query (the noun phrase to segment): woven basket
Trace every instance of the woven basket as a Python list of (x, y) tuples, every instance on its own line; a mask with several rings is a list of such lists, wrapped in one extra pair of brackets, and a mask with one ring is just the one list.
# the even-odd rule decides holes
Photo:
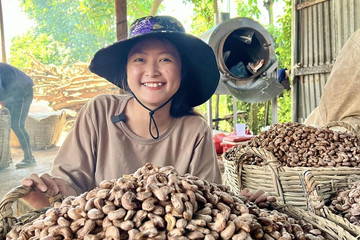
[(345, 132), (356, 135), (356, 136), (360, 137), (359, 125), (352, 125), (346, 122), (340, 121), (333, 121), (324, 125), (324, 127), (327, 127), (331, 129), (331, 130)]
[(311, 212), (300, 209), (289, 205), (285, 205), (277, 203), (272, 203), (271, 205), (273, 209), (277, 210), (280, 212), (285, 213), (289, 216), (297, 220), (303, 220), (308, 223), (312, 224), (315, 227), (322, 231), (326, 239), (343, 240), (352, 240), (359, 239), (357, 234), (353, 234), (346, 229), (339, 225), (327, 219), (317, 215)]
[[(14, 212), (12, 207), (13, 203), (30, 193), (33, 189), (30, 187), (18, 186), (6, 194), (3, 198), (0, 203), (0, 240), (5, 239), (6, 234), (10, 231), (13, 226), (17, 224), (24, 224), (30, 222), (38, 217), (49, 209), (49, 207), (31, 211), (20, 216), (16, 217), (13, 213)], [(55, 202), (61, 202), (63, 198), (58, 194), (48, 200), (52, 207)]]
[(8, 109), (6, 108), (1, 108), (0, 111), (0, 170), (7, 167), (11, 162), (11, 158), (10, 139), (11, 119), (11, 117)]
[[(341, 177), (346, 177), (360, 172), (360, 168), (348, 167), (335, 168), (317, 167), (287, 167), (281, 166), (279, 161), (274, 156), (272, 153), (262, 148), (245, 147), (247, 148), (239, 148), (233, 160), (227, 159), (225, 154), (223, 156), (224, 168), (224, 184), (228, 185), (235, 193), (239, 194), (243, 188), (248, 188), (254, 190), (261, 189), (271, 194), (276, 197), (278, 202), (308, 210), (308, 202), (304, 193), (300, 176), (304, 171), (309, 170), (313, 173), (315, 179), (319, 184), (329, 182), (336, 176)], [(244, 164), (245, 158), (243, 158), (248, 155), (254, 155), (260, 157), (266, 164), (266, 166), (248, 165)]]
[[(65, 111), (59, 111), (53, 113), (38, 115), (33, 114), (28, 116), (25, 123), (25, 128), (29, 134), (30, 140), (30, 144), (33, 149), (46, 149), (55, 146), (59, 140), (64, 127), (66, 122), (66, 115)], [(12, 130), (11, 133), (11, 146), (14, 147), (21, 147), (21, 146), (16, 136)]]
[(310, 206), (310, 210), (316, 214), (325, 218), (341, 226), (352, 234), (358, 236), (360, 239), (360, 226), (355, 225), (350, 222), (345, 218), (339, 215), (335, 214), (328, 208), (326, 204), (330, 202), (333, 195), (339, 190), (345, 188), (349, 188), (356, 182), (360, 181), (360, 175), (341, 176), (341, 177), (334, 176), (334, 179), (328, 182), (318, 184), (313, 175), (311, 171), (305, 171), (302, 175), (302, 179), (304, 183), (304, 190), (306, 194), (307, 200)]

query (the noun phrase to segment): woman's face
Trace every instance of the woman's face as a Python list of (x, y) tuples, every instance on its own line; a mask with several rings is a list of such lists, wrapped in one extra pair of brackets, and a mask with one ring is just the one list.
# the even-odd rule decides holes
[(127, 63), (127, 78), (128, 84), (131, 90), (140, 101), (148, 107), (153, 109), (163, 104), (175, 94), (180, 87), (181, 79), (181, 60), (180, 55), (176, 48), (168, 41), (164, 39), (148, 38), (150, 39), (141, 40), (132, 47), (129, 53)]

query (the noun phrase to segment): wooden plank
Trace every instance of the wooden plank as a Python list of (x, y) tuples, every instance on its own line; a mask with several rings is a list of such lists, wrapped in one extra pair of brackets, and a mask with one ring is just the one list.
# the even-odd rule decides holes
[(314, 5), (324, 2), (328, 1), (330, 0), (312, 0), (302, 3), (296, 5), (296, 10), (300, 10)]
[(116, 25), (116, 36), (118, 41), (127, 37), (128, 30), (127, 27), (127, 1), (125, 0), (115, 0), (115, 5)]
[(1, 43), (1, 48), (2, 62), (6, 62), (6, 55), (5, 40), (4, 29), (3, 18), (3, 14), (1, 0), (0, 1), (0, 27)]
[(325, 73), (330, 73), (332, 69), (333, 65), (334, 64), (323, 64), (323, 65), (307, 67), (300, 67), (294, 68), (294, 75), (297, 76), (309, 75)]
[(298, 59), (299, 55), (298, 51), (299, 47), (299, 17), (299, 13), (295, 9), (296, 3), (297, 5), (297, 0), (293, 0), (292, 3), (291, 10), (292, 8), (292, 13), (291, 36), (291, 42), (292, 46), (291, 51), (291, 70), (290, 72), (292, 81), (291, 82), (291, 120), (292, 122), (296, 122), (298, 121), (299, 111), (299, 77), (294, 76), (294, 68), (296, 68), (298, 63)]

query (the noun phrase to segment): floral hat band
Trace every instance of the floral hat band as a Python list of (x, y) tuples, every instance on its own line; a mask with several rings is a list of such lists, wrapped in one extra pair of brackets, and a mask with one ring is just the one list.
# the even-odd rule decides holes
[(163, 17), (155, 16), (148, 16), (139, 19), (134, 22), (130, 27), (129, 36), (128, 38), (130, 38), (141, 35), (150, 33), (159, 32), (174, 32), (185, 33), (185, 29), (184, 28), (180, 22), (174, 18), (167, 16), (161, 16)]

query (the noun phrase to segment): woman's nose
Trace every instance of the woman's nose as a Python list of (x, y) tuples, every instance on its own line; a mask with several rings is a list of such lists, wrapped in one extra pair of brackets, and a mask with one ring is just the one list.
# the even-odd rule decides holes
[(160, 74), (159, 69), (157, 63), (148, 63), (146, 67), (146, 75), (149, 76), (156, 76)]

